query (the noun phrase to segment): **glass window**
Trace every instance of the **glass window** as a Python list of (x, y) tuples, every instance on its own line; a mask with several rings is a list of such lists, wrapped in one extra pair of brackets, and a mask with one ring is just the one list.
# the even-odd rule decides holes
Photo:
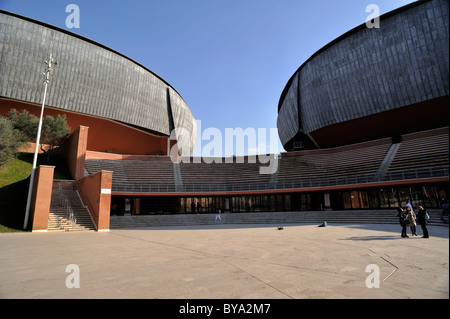
[(399, 197), (397, 189), (393, 188), (388, 188), (387, 191), (389, 198), (390, 207), (400, 207)]
[(360, 204), (359, 193), (358, 191), (351, 191), (350, 195), (351, 203), (351, 207), (354, 208), (360, 208)]
[(401, 207), (405, 207), (408, 202), (410, 202), (409, 188), (403, 187), (398, 189), (398, 194), (400, 202)]
[(344, 209), (351, 209), (352, 207), (351, 201), (351, 197), (350, 192), (342, 192), (343, 205)]
[(330, 195), (330, 200), (331, 206), (333, 210), (340, 210), (344, 209), (342, 194), (342, 192), (331, 192)]
[(379, 194), (377, 190), (371, 190), (369, 191), (368, 192), (369, 208), (376, 209), (380, 208), (381, 207), (380, 205)]
[(254, 211), (254, 196), (246, 196), (247, 204), (247, 211)]
[(363, 208), (369, 208), (369, 196), (367, 191), (361, 191), (359, 192), (360, 198), (360, 207)]
[(291, 198), (289, 194), (286, 194), (284, 197), (285, 209), (286, 211), (290, 211), (291, 209), (291, 202), (290, 200)]
[(187, 211), (190, 213), (195, 213), (195, 199), (193, 198), (187, 198), (186, 203), (187, 207)]
[(267, 195), (263, 195), (261, 198), (261, 207), (262, 211), (269, 211), (268, 204), (268, 197)]
[(302, 194), (302, 204), (303, 210), (311, 210), (312, 208), (312, 203), (311, 194), (309, 193), (304, 193), (306, 194)]
[(180, 198), (180, 205), (179, 212), (182, 213), (186, 213), (186, 198)]
[(276, 195), (276, 209), (274, 210), (279, 211), (284, 211), (284, 208), (283, 195)]
[(268, 206), (269, 204), (269, 211), (275, 211), (276, 205), (276, 200), (275, 195), (270, 195), (268, 196), (269, 201)]
[(261, 211), (261, 196), (254, 196), (254, 211), (257, 212)]
[(382, 208), (389, 208), (389, 195), (386, 191), (385, 189), (380, 189), (379, 192), (379, 196), (380, 202), (379, 207)]
[(423, 186), (422, 189), (422, 195), (424, 207), (429, 208), (436, 208), (438, 207), (438, 203), (436, 195), (437, 193), (436, 188), (431, 186)]
[(410, 190), (411, 198), (411, 204), (412, 204), (414, 208), (416, 208), (421, 205), (423, 205), (422, 196), (422, 192), (420, 187), (410, 187), (409, 192)]

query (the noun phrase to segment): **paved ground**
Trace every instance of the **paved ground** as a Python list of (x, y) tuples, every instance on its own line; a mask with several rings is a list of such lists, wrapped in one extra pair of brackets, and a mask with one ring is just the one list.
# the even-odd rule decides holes
[[(104, 233), (91, 232), (77, 233), (20, 233), (0, 234), (0, 298), (124, 298), (217, 299), (338, 298), (402, 298), (449, 298), (449, 227), (429, 227), (431, 239), (422, 239), (419, 226), (419, 237), (400, 238), (400, 227), (393, 225), (330, 225), (321, 228), (316, 225), (285, 225), (283, 230), (277, 230), (276, 225), (223, 225), (188, 227), (166, 227), (111, 231)], [(366, 271), (367, 265), (376, 265), (379, 270), (379, 288), (366, 288), (366, 277), (376, 275), (375, 270)], [(74, 271), (66, 272), (66, 266), (76, 264), (79, 270), (80, 288), (67, 288), (65, 280), (74, 285)]]

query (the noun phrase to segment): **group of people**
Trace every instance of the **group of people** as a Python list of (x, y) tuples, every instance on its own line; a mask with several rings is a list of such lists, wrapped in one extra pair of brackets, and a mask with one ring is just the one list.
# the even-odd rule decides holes
[(429, 235), (426, 224), (427, 224), (429, 218), (427, 213), (423, 206), (419, 206), (417, 216), (416, 215), (411, 205), (409, 202), (406, 208), (406, 211), (400, 207), (397, 210), (397, 216), (402, 227), (401, 238), (410, 238), (407, 234), (407, 227), (410, 227), (412, 236), (418, 236), (416, 230), (416, 226), (418, 222), (422, 228), (423, 234), (422, 238), (429, 238)]

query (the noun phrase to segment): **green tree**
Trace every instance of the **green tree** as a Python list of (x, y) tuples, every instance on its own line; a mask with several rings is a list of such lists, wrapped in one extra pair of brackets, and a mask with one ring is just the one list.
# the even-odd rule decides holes
[[(41, 149), (48, 157), (51, 151), (52, 151), (63, 143), (69, 135), (71, 131), (67, 124), (66, 115), (62, 115), (58, 114), (55, 118), (49, 115), (43, 120), (41, 136), (40, 145), (41, 143)], [(44, 149), (43, 145), (47, 145), (49, 146), (48, 150)]]
[(10, 121), (14, 128), (20, 135), (19, 140), (23, 141), (23, 144), (28, 143), (26, 142), (34, 141), (36, 136), (38, 125), (39, 119), (35, 116), (31, 114), (26, 110), (19, 113), (16, 109), (11, 109), (7, 116), (8, 120)]
[(23, 145), (21, 132), (15, 130), (13, 126), (10, 121), (6, 118), (0, 116), (0, 165), (3, 165), (14, 158), (18, 153), (17, 149), (22, 145)]
[[(15, 109), (11, 109), (6, 118), (3, 124), (2, 151), (5, 158), (9, 153), (13, 158), (17, 153), (17, 149), (28, 142), (35, 142), (39, 123), (39, 118), (31, 114), (26, 110), (19, 112)], [(66, 115), (58, 115), (54, 117), (47, 115), (43, 120), (40, 141), (40, 148), (45, 154), (47, 161), (49, 160), (50, 154), (54, 149), (62, 144), (70, 133), (70, 129), (67, 124)], [(10, 147), (17, 148), (15, 152), (10, 151)], [(9, 124), (4, 123), (9, 122)]]

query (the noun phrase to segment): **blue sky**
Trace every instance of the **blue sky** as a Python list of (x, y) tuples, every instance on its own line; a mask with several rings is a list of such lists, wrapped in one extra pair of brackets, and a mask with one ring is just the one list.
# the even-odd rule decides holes
[[(270, 128), (276, 128), (277, 108), (280, 95), (288, 80), (300, 65), (320, 48), (349, 30), (365, 22), (367, 15), (366, 6), (373, 3), (378, 6), (382, 14), (412, 2), (411, 0), (307, 0), (130, 0), (126, 1), (58, 0), (0, 0), (0, 8), (74, 32), (111, 48), (129, 57), (161, 76), (181, 94), (197, 120), (201, 120), (201, 129), (212, 127), (217, 128), (225, 135), (225, 128), (266, 128), (268, 137)], [(68, 14), (65, 9), (71, 2), (80, 8), (80, 28), (68, 29), (65, 24)], [(269, 139), (261, 142), (261, 150), (269, 146)], [(196, 145), (203, 145), (209, 141), (199, 141), (201, 130)], [(278, 152), (284, 151), (278, 140)], [(195, 153), (200, 154), (201, 150), (198, 146)]]

